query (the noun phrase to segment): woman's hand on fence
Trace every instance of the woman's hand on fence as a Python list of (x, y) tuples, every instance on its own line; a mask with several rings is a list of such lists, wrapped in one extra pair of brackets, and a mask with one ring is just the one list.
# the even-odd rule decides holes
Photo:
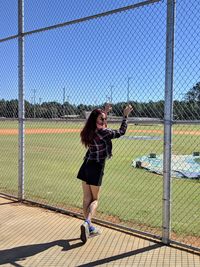
[(132, 106), (131, 105), (127, 105), (124, 110), (123, 113), (124, 116), (126, 117), (130, 116), (129, 115), (133, 110)]
[(105, 109), (104, 110), (106, 114), (109, 113), (112, 109), (111, 103), (110, 105), (108, 102), (105, 106)]

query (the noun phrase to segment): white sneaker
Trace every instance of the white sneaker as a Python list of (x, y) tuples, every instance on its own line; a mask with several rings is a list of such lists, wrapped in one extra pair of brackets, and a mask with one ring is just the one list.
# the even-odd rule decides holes
[(92, 230), (89, 230), (89, 236), (91, 237), (96, 236), (101, 234), (101, 232), (98, 228), (94, 227), (93, 228)]
[(90, 233), (89, 232), (89, 227), (87, 222), (84, 222), (81, 226), (80, 230), (81, 228), (81, 234), (80, 238), (84, 244), (86, 243)]

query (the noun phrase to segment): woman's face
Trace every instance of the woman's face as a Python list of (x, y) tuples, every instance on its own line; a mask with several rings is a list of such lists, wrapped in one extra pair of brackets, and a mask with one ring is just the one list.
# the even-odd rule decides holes
[(104, 129), (106, 126), (106, 117), (105, 113), (102, 113), (98, 115), (96, 122), (97, 129)]

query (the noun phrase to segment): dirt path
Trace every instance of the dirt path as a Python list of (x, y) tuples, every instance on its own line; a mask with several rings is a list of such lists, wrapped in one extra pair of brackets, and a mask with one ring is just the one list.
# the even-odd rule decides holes
[[(48, 134), (57, 133), (55, 134), (62, 133), (72, 133), (79, 132), (82, 130), (80, 129), (74, 129), (72, 128), (68, 129), (64, 129), (56, 128), (58, 129), (52, 128), (43, 128), (39, 129), (25, 129), (25, 134)], [(165, 133), (161, 130), (128, 130), (129, 133), (149, 133), (162, 134)], [(18, 129), (0, 129), (0, 135), (17, 135), (18, 133)], [(193, 135), (198, 136), (200, 135), (200, 131), (173, 131), (173, 134), (184, 135)]]
[[(69, 133), (80, 132), (80, 129), (61, 129), (57, 128), (59, 129), (51, 128), (53, 129), (49, 128), (50, 129), (46, 128), (47, 129), (43, 128), (44, 129), (25, 129), (25, 134), (43, 134), (60, 133)], [(18, 133), (18, 129), (0, 129), (0, 135), (17, 135)]]

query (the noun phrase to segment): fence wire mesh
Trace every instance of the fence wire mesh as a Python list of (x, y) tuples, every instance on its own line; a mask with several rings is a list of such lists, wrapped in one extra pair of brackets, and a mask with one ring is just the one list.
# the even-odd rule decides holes
[[(172, 194), (172, 238), (191, 245), (200, 246), (200, 226), (199, 222), (200, 218), (200, 203), (199, 198), (200, 194), (199, 181), (200, 174), (199, 163), (200, 141), (199, 136), (200, 132), (200, 128), (199, 124), (192, 124), (196, 120), (196, 121), (200, 119), (200, 86), (199, 81), (200, 81), (198, 61), (199, 48), (199, 24), (198, 15), (200, 10), (200, 6), (197, 1), (185, 2), (177, 1), (176, 30), (175, 60), (174, 79), (174, 120), (186, 120), (191, 123), (191, 124), (186, 124), (174, 125), (173, 136), (173, 153), (177, 158), (177, 164), (182, 174), (182, 179), (173, 179)], [(184, 155), (184, 161), (181, 160), (181, 155)], [(194, 164), (198, 162), (198, 166)]]
[[(25, 35), (25, 120), (25, 198), (75, 212), (82, 212), (82, 187), (76, 176), (86, 151), (80, 142), (80, 132), (84, 125), (88, 112), (98, 107), (104, 107), (106, 102), (111, 103), (113, 108), (108, 118), (108, 127), (117, 129), (120, 125), (123, 108), (127, 102), (133, 105), (134, 109), (129, 119), (128, 131), (124, 137), (113, 141), (113, 158), (107, 161), (99, 205), (96, 218), (115, 223), (160, 236), (162, 229), (162, 216), (163, 176), (154, 171), (148, 172), (144, 162), (137, 163), (137, 168), (133, 167), (133, 161), (144, 156), (157, 159), (163, 154), (163, 132), (165, 77), (166, 29), (166, 17), (167, 1), (144, 1), (139, 7), (84, 21), (62, 26), (58, 28), (55, 24), (77, 19), (122, 7), (121, 1), (112, 1), (91, 5), (90, 1), (68, 3), (63, 1), (49, 4), (45, 1), (25, 1), (25, 31), (30, 31), (45, 27), (56, 26), (39, 32)], [(187, 121), (187, 125), (173, 125), (173, 155), (190, 155), (194, 152), (199, 152), (199, 124), (193, 125), (194, 120), (199, 120), (199, 84), (198, 61), (199, 46), (198, 41), (198, 17), (199, 5), (196, 0), (189, 3), (177, 2), (174, 86), (174, 120)], [(17, 194), (18, 143), (17, 128), (18, 107), (17, 76), (17, 40), (1, 42), (2, 62), (0, 86), (2, 89), (0, 93), (1, 157), (2, 167), (0, 188), (3, 193)], [(173, 178), (172, 207), (172, 239), (200, 248), (199, 209), (199, 179)], [(15, 33), (16, 21), (12, 29), (2, 33), (2, 38)], [(142, 1), (123, 1), (123, 7), (140, 3)], [(12, 7), (9, 12), (15, 12)]]
[[(17, 81), (18, 77), (17, 70), (17, 41), (13, 40), (9, 42), (1, 43), (1, 53), (0, 84), (0, 138), (1, 142), (0, 149), (0, 163), (1, 167), (0, 176), (0, 186), (1, 190), (10, 194), (16, 194), (18, 189), (17, 180), (18, 182), (18, 145), (17, 126), (17, 122), (13, 121), (16, 120), (18, 116), (18, 106)], [(7, 60), (10, 58), (10, 54), (12, 54), (12, 60)], [(10, 121), (7, 120), (10, 119)]]
[(17, 34), (18, 30), (18, 10), (17, 1), (13, 1), (12, 4), (13, 5), (6, 4), (6, 1), (1, 1), (0, 6), (1, 12), (0, 21), (0, 25), (4, 25), (0, 28), (0, 39), (8, 37), (8, 36)]

